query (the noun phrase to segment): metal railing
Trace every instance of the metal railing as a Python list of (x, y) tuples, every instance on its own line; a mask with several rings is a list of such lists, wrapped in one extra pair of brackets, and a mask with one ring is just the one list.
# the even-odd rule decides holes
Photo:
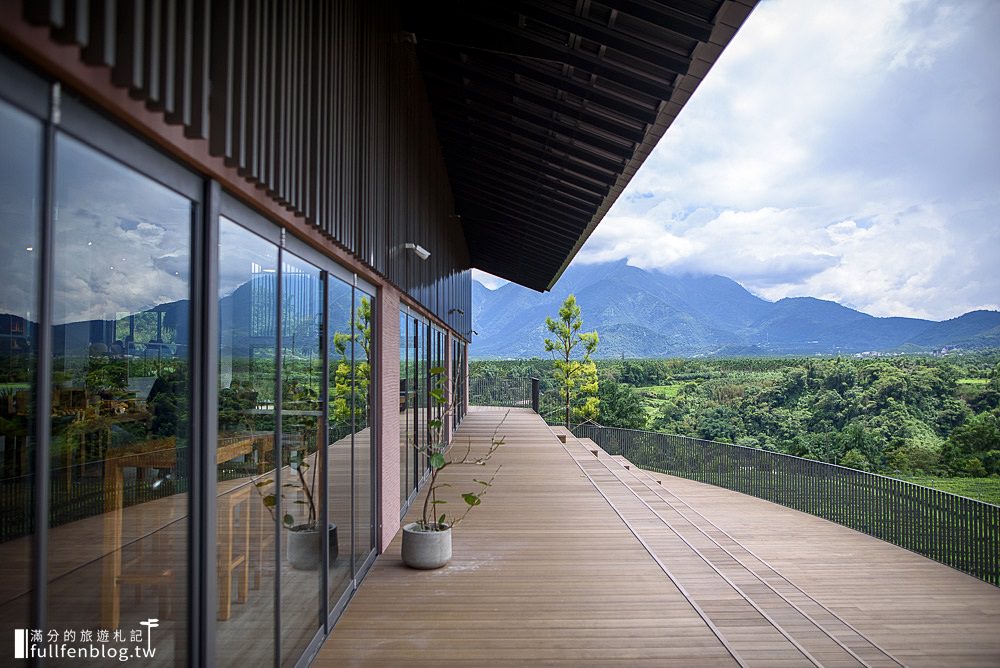
[[(54, 527), (105, 513), (111, 508), (109, 498), (112, 491), (105, 473), (105, 466), (116, 459), (130, 459), (135, 455), (125, 455), (68, 466), (52, 467), (48, 481), (49, 495), (49, 526)], [(29, 474), (0, 480), (0, 544), (33, 533), (33, 507), (36, 496), (36, 476)], [(185, 475), (140, 478), (135, 475), (123, 476), (120, 490), (121, 496), (120, 507), (124, 508), (141, 504), (188, 491), (189, 481)], [(239, 479), (259, 473), (258, 466), (251, 462), (228, 462), (217, 468), (218, 481)], [(185, 451), (186, 447), (169, 450)]]
[(516, 407), (533, 408), (537, 411), (537, 404), (533, 402), (533, 386), (537, 390), (537, 380), (529, 377), (502, 377), (481, 376), (469, 378), (469, 404), (480, 406)]
[(610, 454), (623, 456), (641, 468), (719, 486), (821, 517), (907, 549), (1000, 587), (1000, 507), (889, 477), (779, 453), (687, 437), (584, 423), (573, 428), (574, 435), (589, 438)]

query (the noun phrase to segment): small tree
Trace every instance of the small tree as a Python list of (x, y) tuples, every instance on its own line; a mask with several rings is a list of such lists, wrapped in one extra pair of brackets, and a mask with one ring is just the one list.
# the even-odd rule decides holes
[[(442, 417), (429, 420), (428, 425), (431, 434), (430, 443), (425, 446), (417, 446), (418, 450), (427, 455), (430, 469), (430, 479), (422, 510), (421, 518), (417, 523), (421, 531), (443, 531), (457, 525), (465, 519), (471, 509), (481, 504), (481, 500), (492, 485), (501, 467), (497, 468), (489, 480), (472, 479), (480, 486), (478, 491), (461, 493), (466, 506), (463, 513), (454, 515), (449, 523), (445, 513), (437, 515), (438, 505), (448, 502), (437, 498), (438, 489), (452, 485), (438, 482), (438, 476), (447, 466), (469, 464), (485, 466), (504, 442), (504, 437), (498, 435), (508, 415), (500, 420), (491, 436), (489, 450), (479, 458), (471, 455), (472, 441), (470, 437), (463, 457), (448, 456), (451, 446), (443, 437), (443, 427), (456, 407), (454, 399), (449, 402), (445, 393), (448, 381), (445, 367), (432, 367), (429, 371), (433, 387), (430, 392), (431, 401), (442, 408)], [(455, 398), (456, 394), (453, 387), (450, 396)]]
[[(355, 316), (353, 333), (335, 332), (333, 339), (334, 348), (340, 359), (334, 372), (334, 395), (332, 405), (332, 417), (336, 421), (349, 426), (353, 415), (359, 425), (366, 424), (368, 392), (370, 384), (370, 372), (372, 321), (371, 303), (369, 297), (362, 297)], [(359, 344), (364, 358), (352, 362), (351, 344)]]
[[(571, 415), (586, 419), (596, 418), (599, 410), (597, 367), (590, 358), (599, 343), (598, 332), (580, 332), (582, 325), (581, 312), (574, 295), (570, 294), (559, 310), (558, 319), (546, 317), (546, 327), (553, 336), (544, 340), (545, 351), (553, 353), (555, 365), (554, 374), (565, 409), (565, 427), (570, 427)], [(574, 350), (582, 346), (582, 356), (574, 359)]]

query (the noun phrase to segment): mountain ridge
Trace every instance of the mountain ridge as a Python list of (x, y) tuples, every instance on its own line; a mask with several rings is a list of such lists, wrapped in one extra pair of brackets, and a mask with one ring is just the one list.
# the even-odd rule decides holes
[(552, 291), (542, 294), (509, 282), (493, 291), (475, 280), (473, 286), (473, 325), (477, 333), (470, 352), (474, 358), (518, 358), (542, 356), (546, 316), (554, 316), (567, 294), (574, 293), (581, 308), (585, 331), (596, 329), (600, 335), (599, 357), (666, 357), (828, 354), (872, 352), (932, 351), (947, 347), (977, 348), (1000, 347), (1000, 311), (975, 311), (944, 321), (902, 317), (876, 317), (829, 300), (812, 297), (790, 297), (771, 302), (752, 294), (734, 280), (718, 275), (668, 274), (634, 267), (623, 261), (569, 267)]

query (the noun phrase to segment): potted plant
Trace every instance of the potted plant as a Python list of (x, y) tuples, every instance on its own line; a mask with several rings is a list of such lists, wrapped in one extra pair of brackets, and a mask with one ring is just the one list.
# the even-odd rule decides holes
[(431, 434), (429, 446), (415, 446), (428, 457), (430, 477), (420, 519), (403, 527), (401, 555), (405, 565), (418, 569), (432, 569), (441, 567), (447, 564), (452, 554), (452, 528), (461, 523), (472, 509), (481, 504), (482, 498), (492, 485), (501, 467), (497, 468), (488, 480), (473, 479), (479, 486), (476, 491), (463, 493), (462, 498), (466, 505), (463, 512), (450, 518), (443, 512), (437, 514), (440, 506), (446, 504), (446, 500), (438, 498), (438, 490), (452, 485), (438, 481), (440, 473), (449, 466), (467, 464), (485, 466), (505, 440), (498, 435), (506, 416), (498, 424), (491, 437), (489, 449), (484, 455), (477, 457), (471, 455), (472, 442), (470, 438), (463, 456), (459, 458), (450, 454), (451, 444), (444, 439), (443, 424), (454, 408), (454, 404), (449, 404), (444, 394), (444, 368), (435, 367), (430, 369), (431, 378), (434, 386), (430, 393), (433, 403), (444, 407), (441, 418), (431, 419), (428, 424)]
[[(317, 526), (318, 514), (315, 499), (316, 470), (307, 475), (307, 471), (312, 467), (301, 455), (301, 450), (293, 450), (289, 467), (293, 474), (293, 480), (282, 484), (283, 489), (296, 490), (302, 493), (304, 499), (295, 498), (290, 502), (307, 506), (306, 521), (297, 523), (295, 517), (291, 513), (285, 512), (282, 518), (282, 523), (288, 530), (286, 557), (292, 567), (298, 570), (315, 570), (319, 568), (321, 557), (321, 539), (322, 533)], [(263, 503), (274, 520), (277, 497), (276, 491), (264, 495), (262, 488), (274, 485), (274, 479), (267, 480), (255, 480), (254, 485), (261, 497)], [(338, 555), (337, 528), (335, 524), (329, 524), (327, 532), (331, 566)], [(283, 491), (281, 495), (283, 504), (289, 500), (289, 495)]]

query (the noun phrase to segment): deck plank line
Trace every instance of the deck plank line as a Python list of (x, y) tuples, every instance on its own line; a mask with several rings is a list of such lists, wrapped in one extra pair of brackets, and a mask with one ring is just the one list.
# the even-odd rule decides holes
[[(747, 665), (774, 668), (813, 665), (635, 497), (655, 508), (828, 668), (861, 664), (776, 594), (788, 598), (874, 667), (899, 668), (839, 617), (868, 632), (913, 668), (938, 668), (943, 665), (996, 666), (1000, 658), (1000, 591), (944, 566), (824, 520), (717, 487), (635, 470), (642, 482), (662, 481), (663, 494), (651, 493), (636, 480), (625, 481), (572, 442), (568, 453), (537, 414), (515, 408), (503, 429), (507, 438), (493, 465), (504, 464), (488, 499), (456, 533), (452, 563), (436, 572), (406, 570), (399, 558), (399, 534), (386, 546), (317, 656), (314, 668), (397, 665), (482, 665), (649, 666), (653, 668), (706, 668), (740, 664), (581, 469), (580, 460), (640, 533), (734, 648)], [(494, 426), (506, 411), (473, 408), (457, 433), (462, 451), (470, 438), (476, 453), (486, 451)], [(446, 470), (449, 502), (463, 503), (460, 495), (475, 472), (466, 466)]]
[(689, 604), (701, 617), (734, 659), (745, 668), (749, 668), (748, 664), (720, 630), (679, 580), (660, 558), (656, 552), (646, 541), (640, 533), (585, 469), (579, 461), (574, 457), (565, 444), (560, 442), (561, 446), (569, 455), (598, 492), (621, 519), (650, 556), (686, 599)]
[[(493, 463), (504, 465), (488, 498), (456, 533), (452, 563), (439, 571), (417, 572), (401, 566), (398, 534), (379, 558), (316, 658), (313, 666), (374, 665), (545, 665), (718, 667), (740, 665), (592, 486), (536, 414), (514, 410), (503, 429), (506, 441)], [(462, 451), (471, 437), (475, 453), (485, 450), (500, 414), (472, 410), (457, 434)], [(478, 472), (472, 467), (449, 467), (446, 480), (453, 485), (448, 502), (463, 502), (458, 494)], [(775, 666), (794, 664), (775, 652)], [(407, 515), (412, 519), (419, 511), (417, 502)]]
[[(770, 564), (701, 513), (672, 491), (660, 485), (653, 486), (645, 481), (655, 479), (644, 470), (634, 465), (632, 475), (643, 483), (648, 490), (661, 499), (728, 554), (738, 563), (784, 599), (788, 599), (728, 549), (722, 545), (700, 526), (693, 522), (660, 493), (665, 492), (698, 516), (714, 529), (755, 559), (767, 569), (834, 619), (838, 623), (842, 625), (900, 667), (905, 668), (905, 664), (862, 632), (818, 601), (786, 577)], [(803, 610), (803, 615), (818, 624)], [(823, 629), (828, 635), (832, 634), (824, 625)], [(790, 604), (799, 609), (798, 605), (790, 601)]]
[[(858, 654), (842, 640), (793, 602), (783, 595), (751, 569), (744, 564), (733, 554), (700, 527), (677, 510), (652, 487), (614, 457), (600, 457), (601, 462), (607, 470), (612, 471), (607, 462), (612, 459), (619, 466), (613, 470), (613, 474), (627, 486), (631, 480), (643, 486), (645, 490), (664, 503), (678, 516), (712, 542), (721, 554), (717, 554), (712, 560), (715, 566), (727, 557), (764, 586), (764, 592), (757, 588), (748, 591), (750, 585), (744, 582), (740, 588), (745, 594), (762, 601), (772, 595), (780, 599), (794, 610), (792, 616), (782, 615), (787, 618), (782, 627), (790, 627), (799, 615), (824, 636), (833, 642), (857, 661), (868, 668), (872, 668), (871, 664)], [(680, 536), (678, 528), (658, 512), (655, 512), (665, 525)], [(681, 536), (681, 538), (706, 560), (705, 550), (696, 548)], [(797, 630), (794, 635), (801, 638), (805, 635), (801, 630)], [(830, 650), (824, 650), (822, 654), (827, 655)], [(773, 617), (778, 613), (769, 613)]]
[[(823, 668), (823, 664), (817, 659), (734, 582), (682, 535), (651, 506), (615, 475), (613, 471), (601, 462), (601, 466), (610, 474), (612, 478), (628, 491), (642, 504), (659, 519), (662, 525), (666, 527), (735, 591), (781, 635), (811, 663), (818, 668)], [(582, 464), (574, 457), (578, 464), (600, 493), (620, 516), (636, 537), (650, 553), (653, 558), (696, 608), (700, 614), (706, 614), (689, 594), (677, 578), (669, 570), (642, 535), (633, 527), (620, 509), (609, 498)], [(728, 640), (719, 636), (726, 646), (730, 647)], [(714, 631), (719, 629), (707, 618), (706, 622), (712, 624)], [(601, 457), (593, 457), (594, 460), (601, 461)], [(577, 441), (581, 448), (586, 447)], [(560, 444), (568, 451), (565, 444)], [(735, 657), (736, 649), (732, 649)]]

